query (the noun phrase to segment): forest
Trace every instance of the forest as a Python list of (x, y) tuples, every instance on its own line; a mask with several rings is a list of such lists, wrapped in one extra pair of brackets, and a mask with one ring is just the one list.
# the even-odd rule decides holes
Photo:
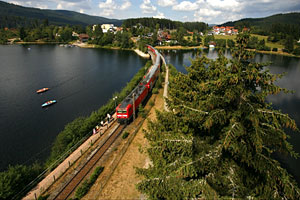
[(208, 28), (208, 24), (201, 22), (187, 22), (173, 21), (168, 19), (148, 18), (137, 18), (133, 19), (127, 19), (123, 21), (123, 25), (126, 27), (130, 28), (137, 25), (141, 25), (145, 27), (147, 27), (153, 30), (153, 29), (157, 28), (156, 26), (158, 23), (160, 29), (167, 29), (171, 30), (174, 29), (178, 29), (181, 27), (185, 28), (186, 30), (191, 31), (205, 32)]

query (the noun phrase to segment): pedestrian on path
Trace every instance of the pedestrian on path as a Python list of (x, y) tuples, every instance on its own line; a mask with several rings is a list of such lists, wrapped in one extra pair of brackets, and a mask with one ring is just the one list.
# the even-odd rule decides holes
[(111, 118), (110, 114), (107, 114), (108, 122), (109, 124), (110, 122), (110, 118)]

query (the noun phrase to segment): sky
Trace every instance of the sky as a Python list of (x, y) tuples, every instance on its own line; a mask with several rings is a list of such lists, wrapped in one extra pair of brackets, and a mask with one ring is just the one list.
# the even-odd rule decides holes
[(3, 0), (7, 2), (28, 7), (32, 7), (44, 9), (65, 10), (71, 10), (90, 15), (98, 16), (117, 19), (122, 19), (142, 17), (148, 17), (165, 18), (180, 21), (199, 21), (211, 24), (220, 24), (225, 22), (238, 20), (244, 18), (255, 18), (264, 17), (279, 13), (300, 12), (300, 0)]

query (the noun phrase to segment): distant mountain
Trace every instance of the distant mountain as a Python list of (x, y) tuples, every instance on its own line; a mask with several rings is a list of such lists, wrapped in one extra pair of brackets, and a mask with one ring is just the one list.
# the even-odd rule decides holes
[(116, 19), (110, 19), (102, 17), (94, 16), (87, 15), (72, 11), (62, 10), (53, 10), (33, 8), (20, 6), (0, 1), (0, 28), (6, 27), (13, 28), (20, 26), (29, 26), (33, 23), (37, 23), (43, 21), (47, 19), (49, 24), (58, 25), (83, 25), (83, 26), (95, 24), (101, 24), (106, 23), (113, 24), (117, 26), (121, 25), (123, 21)]
[(263, 18), (247, 18), (235, 21), (225, 22), (227, 23), (222, 24), (222, 26), (247, 26), (247, 27), (251, 26), (255, 26), (261, 28), (267, 28), (271, 26), (273, 25), (271, 24), (279, 24), (300, 25), (300, 13), (295, 12), (295, 13), (278, 14)]

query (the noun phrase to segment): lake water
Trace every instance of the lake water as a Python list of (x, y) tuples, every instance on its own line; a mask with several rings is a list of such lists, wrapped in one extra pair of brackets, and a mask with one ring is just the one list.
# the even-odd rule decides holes
[[(277, 85), (295, 92), (294, 94), (281, 94), (274, 96), (268, 97), (268, 101), (272, 101), (274, 108), (279, 109), (284, 113), (288, 113), (290, 117), (292, 117), (296, 122), (299, 129), (300, 127), (300, 58), (287, 57), (279, 55), (256, 54), (255, 59), (256, 62), (272, 62), (268, 67), (271, 73), (277, 74), (286, 72), (286, 74), (283, 78), (277, 81)], [(176, 51), (163, 51), (164, 57), (165, 55), (166, 62), (174, 65), (179, 72), (186, 73), (185, 66), (191, 66), (190, 58), (195, 58), (195, 56), (199, 55), (199, 51), (194, 50), (186, 51)], [(300, 185), (300, 158), (296, 159), (282, 155), (278, 157), (280, 161), (284, 166), (295, 178)], [(300, 154), (300, 133), (288, 131), (288, 132), (291, 137), (289, 141), (293, 146), (295, 151)], [(207, 50), (207, 49), (202, 52), (209, 58), (216, 59), (218, 56), (217, 52), (214, 50)], [(226, 51), (225, 56), (229, 58), (231, 57), (230, 53)]]
[[(9, 165), (30, 163), (37, 159), (42, 160), (48, 156), (52, 145), (57, 135), (64, 127), (67, 123), (80, 116), (86, 116), (99, 108), (104, 104), (112, 97), (114, 92), (119, 91), (126, 85), (141, 67), (145, 64), (147, 60), (141, 58), (132, 51), (125, 51), (98, 49), (66, 48), (56, 45), (0, 46), (0, 170), (4, 170)], [(59, 102), (48, 108), (42, 109), (41, 104), (51, 99), (55, 99)], [(36, 94), (36, 90), (45, 87), (52, 88), (44, 94)]]
[[(80, 116), (86, 116), (106, 103), (112, 96), (114, 92), (119, 91), (129, 82), (136, 72), (145, 64), (146, 60), (141, 58), (131, 51), (96, 49), (66, 48), (55, 45), (5, 46), (0, 46), (0, 170), (4, 169), (10, 164), (28, 164), (37, 159), (43, 161), (49, 154), (51, 146), (57, 135), (67, 123)], [(281, 109), (283, 113), (288, 113), (296, 122), (300, 128), (300, 59), (275, 55), (256, 54), (255, 62), (273, 62), (269, 67), (272, 73), (288, 73), (277, 84), (283, 87), (295, 91), (295, 94), (282, 94), (267, 98), (273, 102), (275, 108)], [(163, 51), (166, 61), (174, 65), (178, 71), (186, 73), (185, 67), (190, 65), (189, 59), (194, 57), (200, 52), (194, 51)], [(300, 183), (300, 159), (293, 159), (289, 157), (280, 156), (281, 161)], [(300, 153), (300, 133), (290, 133), (291, 137), (290, 141), (294, 146), (295, 151)], [(41, 104), (50, 99), (56, 99), (58, 103), (46, 109), (41, 109)], [(217, 58), (218, 54), (214, 51), (203, 50), (209, 58)], [(34, 92), (39, 89), (44, 87), (52, 88), (48, 92), (39, 95)], [(225, 55), (230, 57), (229, 52)]]

